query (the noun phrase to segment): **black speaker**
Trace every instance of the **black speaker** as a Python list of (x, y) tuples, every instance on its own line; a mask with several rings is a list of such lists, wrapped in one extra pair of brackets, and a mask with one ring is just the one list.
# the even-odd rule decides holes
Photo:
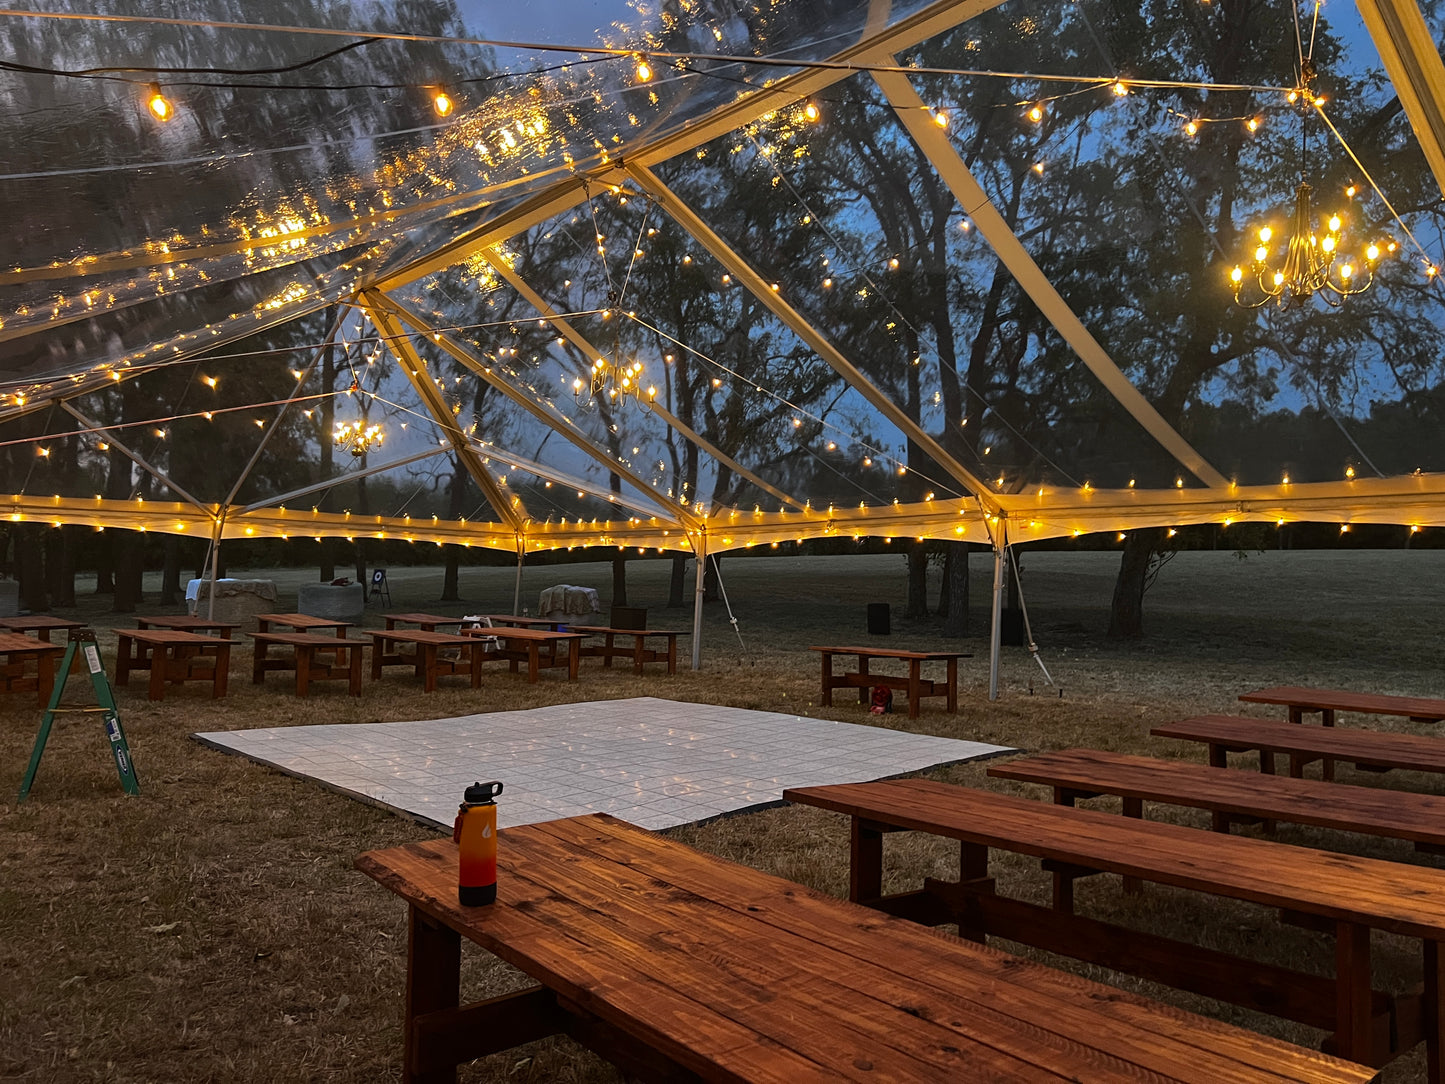
[(886, 636), (891, 634), (890, 623), (890, 606), (886, 603), (867, 604), (867, 632), (871, 635), (879, 635)]

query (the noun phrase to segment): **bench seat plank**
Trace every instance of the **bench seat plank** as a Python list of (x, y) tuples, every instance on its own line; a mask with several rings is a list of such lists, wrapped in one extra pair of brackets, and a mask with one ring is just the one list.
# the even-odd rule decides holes
[(600, 814), (505, 830), (499, 835), (499, 903), (486, 908), (461, 908), (455, 901), (456, 847), (445, 839), (361, 856), (357, 866), (437, 919), (543, 982), (547, 988), (704, 1079), (794, 1082), (833, 1080), (1075, 1080), (1132, 1079), (1214, 1081), (1365, 1081), (1372, 1071), (1191, 1015), (832, 899), (772, 876), (721, 861)]
[(1304, 779), (1245, 773), (1190, 763), (1133, 756), (1088, 749), (1068, 749), (1019, 758), (989, 767), (990, 776), (1046, 785), (1075, 793), (1100, 793), (1206, 810), (1232, 817), (1272, 820), (1399, 839), (1435, 847), (1445, 847), (1445, 797), (1407, 793)]

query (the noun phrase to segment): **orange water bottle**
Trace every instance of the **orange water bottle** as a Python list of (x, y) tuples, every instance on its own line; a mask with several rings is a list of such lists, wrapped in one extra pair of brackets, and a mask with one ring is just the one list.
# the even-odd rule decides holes
[(503, 783), (495, 781), (486, 783), (478, 782), (467, 788), (454, 825), (454, 840), (460, 847), (459, 876), (459, 900), (462, 905), (473, 906), (493, 903), (496, 898), (497, 808), (493, 799), (503, 791)]

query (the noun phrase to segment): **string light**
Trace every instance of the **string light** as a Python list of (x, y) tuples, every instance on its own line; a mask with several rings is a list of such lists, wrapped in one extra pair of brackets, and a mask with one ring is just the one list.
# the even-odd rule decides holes
[(443, 88), (432, 88), (432, 104), (437, 116), (444, 118), (450, 115), (456, 106), (454, 100)]
[(170, 101), (163, 93), (158, 83), (151, 83), (148, 87), (147, 107), (153, 116), (158, 120), (164, 122), (171, 120), (174, 115), (174, 107)]
[(651, 80), (653, 76), (653, 70), (650, 64), (645, 57), (639, 55), (636, 59), (636, 77), (639, 82), (647, 82)]

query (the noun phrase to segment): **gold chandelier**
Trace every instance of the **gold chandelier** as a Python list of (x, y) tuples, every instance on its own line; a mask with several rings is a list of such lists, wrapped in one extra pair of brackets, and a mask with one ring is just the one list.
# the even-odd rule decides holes
[(642, 387), (643, 364), (640, 360), (624, 365), (599, 357), (593, 364), (585, 381), (580, 376), (573, 381), (574, 398), (580, 401), (585, 393), (589, 399), (605, 398), (614, 401), (632, 401), (641, 406), (648, 406), (656, 399), (657, 391), (656, 386)]
[(348, 449), (354, 457), (361, 457), (374, 447), (380, 445), (383, 440), (382, 426), (375, 424), (366, 424), (360, 420), (337, 423), (333, 435), (334, 442), (337, 447)]
[[(1332, 214), (1317, 232), (1311, 201), (1312, 188), (1305, 179), (1308, 163), (1306, 129), (1307, 117), (1302, 117), (1300, 146), (1301, 178), (1296, 190), (1289, 234), (1281, 249), (1273, 249), (1274, 229), (1267, 225), (1258, 230), (1258, 242), (1249, 271), (1241, 265), (1234, 266), (1229, 274), (1235, 303), (1250, 310), (1273, 302), (1280, 308), (1299, 307), (1315, 296), (1331, 307), (1340, 307), (1347, 298), (1366, 292), (1373, 285), (1378, 259), (1396, 249), (1394, 241), (1368, 242), (1357, 256), (1342, 253), (1343, 218), (1337, 213)], [(1320, 108), (1325, 102), (1308, 87), (1315, 73), (1308, 61), (1303, 62), (1301, 84), (1289, 94), (1289, 100), (1307, 111)], [(1271, 257), (1283, 253), (1282, 263), (1272, 264)], [(1355, 192), (1353, 184), (1345, 192), (1351, 199)]]

